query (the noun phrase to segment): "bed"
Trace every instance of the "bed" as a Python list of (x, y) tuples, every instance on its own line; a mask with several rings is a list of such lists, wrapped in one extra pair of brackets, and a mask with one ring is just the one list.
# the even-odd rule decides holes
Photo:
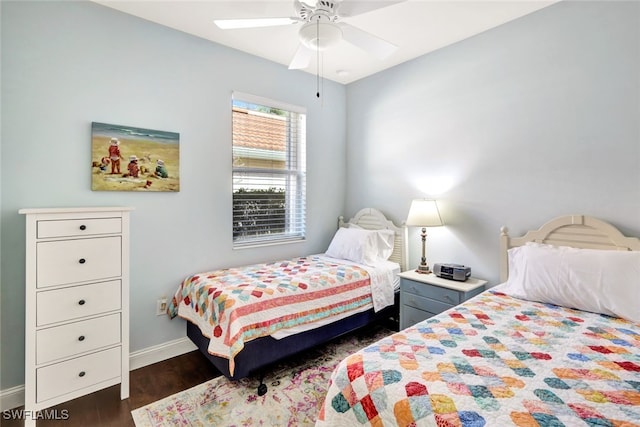
[(511, 238), (504, 227), (501, 234), (501, 284), (452, 309), (384, 338), (341, 361), (332, 374), (316, 426), (432, 426), (635, 426), (640, 425), (640, 239), (624, 236), (610, 224), (589, 216), (576, 215), (560, 217), (521, 237)]
[[(406, 269), (406, 227), (395, 225), (377, 209), (367, 208), (361, 210), (347, 222), (340, 216), (337, 230), (326, 253), (299, 257), (269, 263), (205, 272), (189, 275), (180, 285), (169, 306), (168, 312), (172, 318), (178, 316), (187, 320), (187, 335), (219, 371), (233, 381), (262, 371), (268, 366), (284, 358), (321, 344), (374, 322), (397, 317), (398, 310), (397, 273)], [(266, 386), (260, 384), (259, 393), (266, 393)], [(373, 292), (374, 281), (382, 291)], [(371, 253), (381, 258), (370, 257)]]

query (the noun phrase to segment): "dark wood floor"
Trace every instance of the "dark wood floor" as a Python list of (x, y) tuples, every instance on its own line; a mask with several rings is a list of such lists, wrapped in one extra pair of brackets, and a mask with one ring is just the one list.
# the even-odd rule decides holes
[[(54, 426), (63, 426), (67, 427), (84, 426), (133, 427), (134, 423), (131, 415), (131, 411), (163, 398), (205, 382), (220, 375), (219, 373), (198, 350), (186, 354), (134, 370), (130, 372), (130, 398), (120, 401), (120, 386), (117, 385), (59, 405), (47, 410), (58, 410), (58, 414), (68, 413), (68, 420), (38, 420), (37, 427)], [(4, 427), (24, 426), (23, 420), (11, 419), (11, 415), (21, 408), (16, 408), (12, 411), (6, 411), (0, 414), (0, 424)]]

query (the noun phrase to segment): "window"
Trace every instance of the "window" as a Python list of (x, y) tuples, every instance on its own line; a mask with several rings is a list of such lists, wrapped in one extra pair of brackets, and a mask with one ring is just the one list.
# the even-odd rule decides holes
[(303, 108), (289, 105), (254, 96), (235, 92), (232, 99), (233, 187), (233, 242), (236, 247), (301, 240), (305, 239), (306, 207), (306, 157), (305, 153), (306, 131), (306, 112)]

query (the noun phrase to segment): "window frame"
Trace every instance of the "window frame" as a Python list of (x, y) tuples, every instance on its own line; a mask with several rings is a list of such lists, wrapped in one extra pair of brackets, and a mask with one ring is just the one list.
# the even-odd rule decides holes
[[(250, 94), (234, 91), (231, 98), (232, 120), (232, 238), (234, 249), (306, 241), (306, 108), (289, 104)], [(252, 107), (263, 107), (280, 110), (287, 112), (285, 129), (286, 133), (285, 151), (284, 156), (285, 168), (244, 167), (236, 165), (237, 151), (244, 152), (251, 152), (251, 148), (236, 146), (236, 135), (234, 129), (234, 109), (237, 103), (246, 104)], [(284, 232), (267, 233), (241, 236), (236, 236), (236, 227), (235, 196), (238, 189), (236, 182), (238, 176), (256, 175), (256, 181), (272, 175), (273, 185), (269, 184), (267, 178), (265, 188), (284, 188), (285, 194), (285, 211)], [(284, 183), (283, 187), (279, 187), (277, 176), (281, 176)], [(297, 122), (292, 124), (292, 119)]]

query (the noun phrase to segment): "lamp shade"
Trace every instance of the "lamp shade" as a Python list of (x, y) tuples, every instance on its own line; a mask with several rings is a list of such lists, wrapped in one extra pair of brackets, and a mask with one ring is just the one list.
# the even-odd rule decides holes
[(411, 201), (412, 202), (406, 223), (409, 226), (427, 227), (442, 226), (443, 224), (436, 202), (435, 200), (419, 199)]

